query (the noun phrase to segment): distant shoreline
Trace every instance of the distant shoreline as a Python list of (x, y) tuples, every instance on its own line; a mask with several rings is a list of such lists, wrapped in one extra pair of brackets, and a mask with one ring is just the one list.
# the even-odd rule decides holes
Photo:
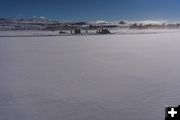
[(69, 36), (94, 36), (107, 35), (105, 36), (110, 35), (130, 35), (147, 34), (154, 34), (167, 33), (180, 31), (180, 30), (176, 29), (177, 30), (173, 29), (161, 29), (159, 30), (136, 30), (118, 31), (118, 30), (108, 34), (102, 34), (94, 33), (90, 32), (92, 33), (73, 34), (67, 33), (61, 34), (60, 35), (58, 31), (51, 32), (53, 31), (1, 31), (0, 34), (0, 38), (5, 37), (52, 37)]

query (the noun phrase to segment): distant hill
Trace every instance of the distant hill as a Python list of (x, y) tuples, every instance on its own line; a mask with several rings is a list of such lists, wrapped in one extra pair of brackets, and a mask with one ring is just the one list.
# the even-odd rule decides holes
[(54, 30), (69, 30), (78, 28), (85, 29), (95, 29), (95, 30), (103, 28), (113, 29), (114, 28), (124, 28), (135, 29), (139, 29), (164, 28), (162, 29), (169, 28), (180, 28), (180, 22), (174, 22), (158, 21), (149, 21), (151, 20), (142, 21), (130, 22), (124, 21), (116, 22), (100, 21), (94, 21), (86, 22), (82, 21), (72, 22), (63, 22), (52, 20), (47, 19), (43, 17), (37, 18), (38, 17), (34, 17), (32, 18), (26, 19), (20, 18), (22, 19), (8, 18), (0, 18), (0, 30)]

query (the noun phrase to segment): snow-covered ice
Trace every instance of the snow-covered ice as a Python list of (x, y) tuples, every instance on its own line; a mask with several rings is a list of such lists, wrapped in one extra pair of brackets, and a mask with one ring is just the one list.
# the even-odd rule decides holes
[(164, 120), (165, 105), (172, 104), (180, 104), (180, 36), (180, 32), (168, 32), (157, 34), (108, 35), (92, 36), (65, 36), (43, 37), (1, 37), (0, 42), (0, 120)]

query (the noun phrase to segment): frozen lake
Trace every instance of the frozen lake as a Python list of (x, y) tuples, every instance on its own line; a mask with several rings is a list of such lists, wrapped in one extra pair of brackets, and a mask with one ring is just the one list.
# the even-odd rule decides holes
[(172, 104), (180, 104), (180, 31), (155, 34), (144, 34), (122, 35), (79, 36), (65, 36), (43, 37), (1, 37), (0, 41), (0, 120), (164, 120), (165, 109), (165, 105)]

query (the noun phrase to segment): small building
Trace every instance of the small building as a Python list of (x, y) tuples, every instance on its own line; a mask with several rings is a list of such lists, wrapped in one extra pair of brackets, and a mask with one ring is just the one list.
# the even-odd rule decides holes
[(96, 32), (96, 33), (101, 34), (110, 34), (110, 31), (107, 29), (102, 29), (97, 31)]

